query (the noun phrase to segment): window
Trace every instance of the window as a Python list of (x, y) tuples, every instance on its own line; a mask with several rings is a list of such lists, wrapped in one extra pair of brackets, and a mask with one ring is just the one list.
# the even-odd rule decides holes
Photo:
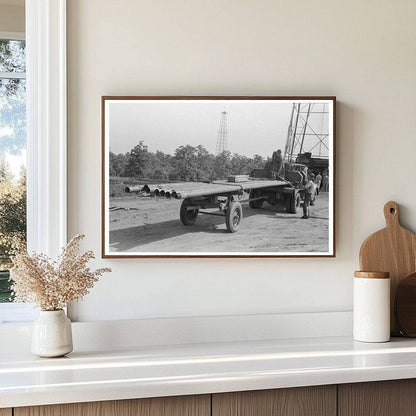
[(12, 301), (8, 269), (10, 265), (10, 255), (17, 244), (26, 244), (26, 67), (25, 42), (19, 34), (14, 35), (9, 34), (5, 36), (0, 34), (0, 299), (1, 303)]
[[(17, 108), (27, 113), (26, 126), (23, 117), (18, 124), (15, 118), (15, 125), (7, 126), (0, 120), (0, 129), (4, 128), (0, 141), (0, 157), (6, 153), (12, 171), (19, 173), (24, 155), (24, 146), (17, 137), (26, 137), (27, 191), (24, 195), (27, 200), (27, 246), (29, 251), (37, 251), (55, 257), (66, 242), (66, 0), (37, 0), (25, 2), (25, 25), (26, 39), (20, 34), (0, 33), (0, 39), (11, 43), (15, 53), (6, 52), (7, 59), (14, 57), (8, 68), (4, 64), (0, 70), (0, 80), (3, 91), (8, 87), (10, 93), (7, 97), (0, 91), (0, 102), (6, 103), (17, 117)], [(35, 315), (31, 305), (8, 302), (0, 302), (0, 323), (31, 321)], [(5, 133), (13, 135), (15, 145), (6, 151), (2, 139)], [(26, 108), (19, 107), (17, 98), (22, 99), (22, 95), (13, 95), (13, 91), (26, 94)], [(5, 297), (8, 289), (3, 279), (2, 283)], [(26, 58), (26, 65), (21, 61), (22, 56)], [(24, 127), (27, 135), (20, 134)], [(27, 80), (25, 75), (27, 65)], [(25, 204), (19, 205), (24, 209)]]

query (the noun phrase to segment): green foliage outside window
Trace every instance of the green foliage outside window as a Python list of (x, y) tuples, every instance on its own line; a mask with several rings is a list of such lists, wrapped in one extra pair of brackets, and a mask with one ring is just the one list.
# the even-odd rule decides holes
[(15, 249), (23, 244), (26, 240), (26, 175), (23, 169), (22, 174), (18, 181), (14, 181), (13, 177), (5, 161), (0, 163), (0, 302), (6, 302), (12, 300), (12, 294), (10, 289), (9, 274), (8, 270), (11, 266), (11, 257)]
[(0, 302), (7, 302), (12, 300), (13, 296), (10, 289), (11, 284), (8, 270), (11, 266), (11, 257), (15, 249), (26, 241), (26, 172), (22, 166), (20, 175), (15, 171), (13, 176), (10, 164), (15, 168), (18, 159), (24, 166), (24, 151), (26, 144), (26, 113), (25, 42), (18, 40), (0, 40), (0, 71), (3, 75), (0, 79)]

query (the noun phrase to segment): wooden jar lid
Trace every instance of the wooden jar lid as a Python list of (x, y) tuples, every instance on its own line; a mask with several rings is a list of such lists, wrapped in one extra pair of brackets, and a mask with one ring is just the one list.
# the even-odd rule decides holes
[(354, 276), (354, 277), (361, 278), (379, 278), (384, 279), (389, 278), (389, 272), (368, 271), (367, 271), (355, 271)]

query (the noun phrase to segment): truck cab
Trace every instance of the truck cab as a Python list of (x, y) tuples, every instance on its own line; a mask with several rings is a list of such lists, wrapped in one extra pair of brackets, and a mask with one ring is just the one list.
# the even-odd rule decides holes
[(298, 187), (306, 184), (308, 172), (308, 168), (306, 165), (297, 163), (293, 163), (291, 164), (287, 164), (285, 170), (285, 179), (289, 182), (293, 184), (294, 186)]

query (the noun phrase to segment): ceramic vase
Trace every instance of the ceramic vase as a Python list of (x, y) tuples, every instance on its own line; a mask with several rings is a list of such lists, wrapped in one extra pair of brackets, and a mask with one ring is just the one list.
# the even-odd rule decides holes
[(40, 311), (39, 318), (35, 321), (33, 329), (31, 348), (32, 353), (41, 357), (51, 358), (64, 356), (73, 350), (71, 322), (62, 309), (56, 311)]

